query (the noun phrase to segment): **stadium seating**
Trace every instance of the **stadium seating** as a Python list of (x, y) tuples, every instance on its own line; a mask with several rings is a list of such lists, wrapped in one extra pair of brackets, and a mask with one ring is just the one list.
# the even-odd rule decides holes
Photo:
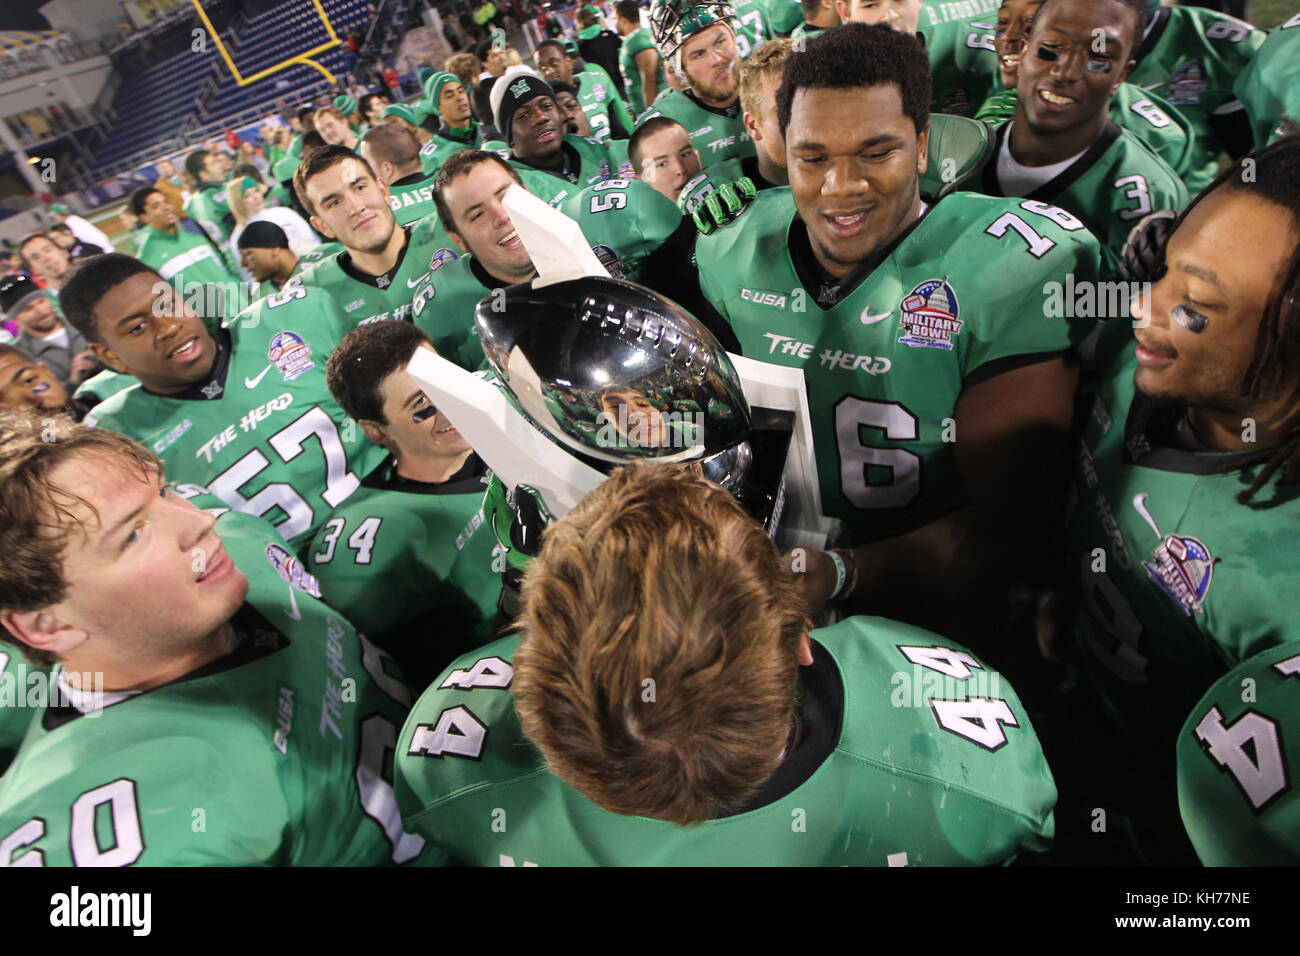
[[(296, 91), (320, 82), (322, 74), (309, 66), (295, 66), (243, 87), (237, 84), (209, 37), (205, 52), (192, 51), (192, 23), (143, 51), (138, 51), (118, 66), (126, 79), (113, 101), (114, 121), (106, 136), (94, 147), (96, 179), (108, 174), (118, 164), (154, 144), (181, 134), (191, 118), (205, 126), (218, 124), (263, 103), (269, 111), (275, 99), (293, 102)], [(240, 74), (249, 76), (329, 40), (326, 29), (314, 7), (304, 0), (282, 0), (245, 6), (251, 16), (236, 29), (218, 4), (209, 13)], [(346, 35), (346, 27), (366, 16), (366, 0), (321, 0), (340, 40)], [(317, 61), (340, 78), (347, 72), (348, 51), (340, 45), (314, 57)]]

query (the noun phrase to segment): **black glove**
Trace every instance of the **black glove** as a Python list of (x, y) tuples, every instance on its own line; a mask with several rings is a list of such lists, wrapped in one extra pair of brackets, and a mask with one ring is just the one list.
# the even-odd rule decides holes
[(1164, 261), (1165, 247), (1178, 222), (1179, 214), (1171, 210), (1161, 210), (1150, 214), (1140, 220), (1130, 233), (1123, 250), (1120, 271), (1124, 280), (1131, 283), (1154, 281), (1161, 273)]

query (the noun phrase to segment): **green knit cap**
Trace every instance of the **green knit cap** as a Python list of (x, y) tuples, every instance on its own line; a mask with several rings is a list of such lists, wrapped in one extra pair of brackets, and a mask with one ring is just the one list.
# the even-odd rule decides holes
[(434, 74), (425, 81), (424, 88), (426, 103), (426, 107), (432, 115), (437, 113), (441, 94), (445, 86), (450, 82), (460, 82), (458, 77), (449, 72), (442, 71)]
[(386, 119), (391, 116), (397, 116), (415, 125), (419, 125), (415, 112), (408, 104), (398, 103), (400, 104), (392, 104), (384, 108), (381, 114), (381, 118)]
[(343, 95), (333, 99), (333, 106), (346, 117), (351, 115), (357, 108), (357, 101), (350, 96)]

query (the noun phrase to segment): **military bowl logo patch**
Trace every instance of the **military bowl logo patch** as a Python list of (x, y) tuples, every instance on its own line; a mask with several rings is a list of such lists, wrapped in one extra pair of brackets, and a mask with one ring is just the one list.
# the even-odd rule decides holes
[(1166, 98), (1172, 105), (1195, 105), (1199, 104), (1201, 94), (1207, 89), (1208, 84), (1205, 78), (1205, 71), (1200, 61), (1194, 60), (1179, 65), (1170, 75), (1167, 81), (1168, 90)]
[(622, 261), (614, 249), (606, 245), (597, 244), (592, 246), (593, 253), (614, 279), (626, 279), (626, 270)]
[(919, 284), (900, 302), (901, 318), (900, 323), (905, 333), (897, 342), (916, 348), (932, 348), (951, 351), (953, 347), (952, 337), (959, 333), (963, 324), (959, 317), (959, 304), (955, 291), (946, 279), (932, 279)]
[(430, 259), (428, 272), (433, 272), (438, 270), (445, 264), (458, 258), (458, 254), (452, 249), (448, 247), (442, 247), (436, 251)]
[(1203, 603), (1211, 583), (1215, 560), (1204, 543), (1193, 537), (1170, 534), (1165, 536), (1161, 544), (1156, 547), (1151, 561), (1141, 562), (1153, 581), (1182, 607), (1186, 615), (1203, 612)]
[(304, 566), (284, 547), (275, 543), (267, 545), (265, 552), (268, 561), (276, 571), (278, 575), (293, 587), (319, 599), (321, 594), (317, 579), (305, 570)]
[(310, 358), (311, 349), (299, 335), (290, 331), (280, 331), (272, 338), (268, 351), (268, 360), (273, 363), (283, 376), (285, 382), (290, 382), (313, 368), (315, 364)]

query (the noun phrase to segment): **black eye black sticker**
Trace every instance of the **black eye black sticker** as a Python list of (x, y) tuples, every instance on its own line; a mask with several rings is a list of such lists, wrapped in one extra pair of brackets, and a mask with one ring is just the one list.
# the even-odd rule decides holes
[(1208, 317), (1185, 305), (1180, 304), (1172, 309), (1171, 314), (1175, 321), (1180, 325), (1193, 333), (1200, 334), (1204, 332), (1208, 326)]
[(413, 413), (412, 418), (413, 423), (418, 424), (428, 420), (437, 414), (437, 410), (435, 406), (431, 404), (423, 407)]

